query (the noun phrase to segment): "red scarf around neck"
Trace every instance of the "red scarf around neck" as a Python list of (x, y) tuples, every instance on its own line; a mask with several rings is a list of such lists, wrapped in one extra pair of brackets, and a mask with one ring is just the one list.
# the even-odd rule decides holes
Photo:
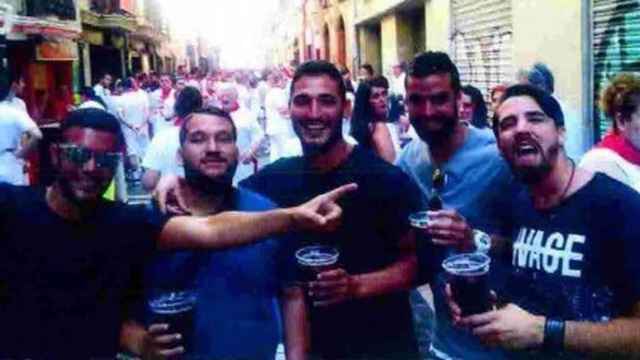
[(609, 149), (613, 151), (619, 155), (626, 160), (634, 164), (635, 165), (640, 166), (640, 151), (635, 148), (623, 135), (617, 134), (613, 132), (607, 134), (596, 147)]

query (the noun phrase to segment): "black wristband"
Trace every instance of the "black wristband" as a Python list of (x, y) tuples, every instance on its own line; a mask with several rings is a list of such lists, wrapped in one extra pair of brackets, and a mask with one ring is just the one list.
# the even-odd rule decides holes
[(544, 349), (552, 351), (559, 351), (564, 349), (565, 329), (565, 321), (557, 319), (547, 318), (545, 322), (543, 344)]

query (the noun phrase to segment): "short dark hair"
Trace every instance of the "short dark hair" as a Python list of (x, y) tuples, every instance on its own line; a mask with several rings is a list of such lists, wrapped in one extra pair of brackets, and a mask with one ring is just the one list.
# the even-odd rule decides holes
[(179, 134), (180, 146), (184, 145), (187, 135), (187, 128), (188, 124), (192, 118), (196, 115), (207, 115), (214, 116), (225, 119), (231, 124), (234, 141), (237, 139), (237, 129), (235, 124), (229, 113), (217, 107), (210, 106), (208, 107), (200, 108), (195, 110), (189, 114), (184, 121), (181, 126)]
[[(564, 115), (560, 105), (556, 99), (550, 94), (536, 86), (528, 84), (517, 84), (507, 88), (500, 101), (501, 104), (506, 100), (512, 97), (525, 96), (532, 98), (540, 107), (545, 114), (554, 120), (556, 127), (564, 127)], [(498, 134), (498, 117), (497, 110), (493, 117), (493, 129), (495, 134)]]
[(122, 84), (123, 88), (126, 90), (130, 90), (134, 88), (135, 80), (136, 82), (135, 78), (131, 77), (127, 77)]
[(197, 88), (191, 86), (187, 86), (180, 91), (176, 99), (174, 106), (174, 110), (177, 116), (183, 119), (193, 111), (202, 107), (203, 103), (202, 96), (200, 92)]
[(533, 85), (534, 85), (551, 94), (555, 93), (554, 92), (554, 77), (552, 72), (546, 64), (542, 63), (536, 63), (528, 73), (528, 82)]
[(409, 76), (413, 77), (422, 78), (435, 74), (449, 74), (451, 79), (452, 86), (454, 91), (459, 92), (461, 88), (460, 78), (458, 70), (456, 66), (447, 54), (443, 52), (428, 51), (416, 55), (410, 64), (407, 73), (409, 75), (405, 80), (405, 86)]
[(365, 69), (369, 74), (371, 76), (372, 76), (376, 73), (375, 72), (371, 64), (365, 63), (360, 66), (361, 69)]
[(477, 88), (471, 85), (467, 85), (462, 87), (462, 92), (468, 96), (473, 104), (474, 110), (472, 115), (471, 124), (479, 128), (483, 128), (488, 127), (488, 112), (484, 98), (482, 92)]
[(69, 113), (61, 125), (61, 132), (63, 135), (68, 129), (73, 127), (88, 128), (101, 131), (108, 132), (114, 135), (117, 139), (118, 150), (121, 151), (125, 149), (125, 142), (119, 121), (115, 116), (108, 112), (100, 109), (92, 108), (87, 108), (83, 109), (78, 109)]
[(342, 77), (338, 69), (332, 63), (321, 60), (312, 60), (304, 63), (299, 66), (294, 73), (290, 88), (290, 94), (293, 95), (295, 83), (303, 76), (320, 76), (325, 75), (336, 82), (338, 85), (339, 95), (343, 100), (346, 99), (346, 88)]
[(389, 88), (389, 83), (386, 77), (382, 76), (377, 76), (367, 81), (368, 85), (371, 87), (381, 87), (387, 89)]

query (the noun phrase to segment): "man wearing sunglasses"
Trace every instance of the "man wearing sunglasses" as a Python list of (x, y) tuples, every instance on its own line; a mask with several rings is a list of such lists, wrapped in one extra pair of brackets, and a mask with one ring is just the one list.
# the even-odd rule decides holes
[(107, 112), (96, 109), (83, 109), (72, 112), (61, 126), (63, 143), (51, 149), (53, 164), (58, 173), (54, 183), (45, 189), (0, 184), (0, 320), (6, 330), (0, 338), (0, 358), (113, 358), (120, 346), (130, 348), (132, 344), (120, 343), (121, 329), (132, 310), (130, 306), (139, 296), (139, 274), (144, 261), (155, 249), (192, 248), (223, 248), (241, 245), (287, 230), (323, 230), (334, 225), (342, 213), (335, 200), (356, 186), (348, 185), (318, 197), (298, 207), (255, 213), (228, 212), (200, 218), (180, 216), (169, 219), (151, 215), (147, 210), (106, 201), (100, 197), (112, 179), (124, 146), (122, 135), (117, 119)]

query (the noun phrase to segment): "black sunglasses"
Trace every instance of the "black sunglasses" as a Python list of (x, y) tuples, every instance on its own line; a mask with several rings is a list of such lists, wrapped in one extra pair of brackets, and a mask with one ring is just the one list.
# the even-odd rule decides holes
[(81, 166), (91, 159), (94, 159), (96, 168), (105, 168), (113, 170), (117, 167), (121, 157), (121, 153), (109, 152), (98, 152), (73, 144), (61, 144), (59, 147), (64, 157), (77, 166)]

